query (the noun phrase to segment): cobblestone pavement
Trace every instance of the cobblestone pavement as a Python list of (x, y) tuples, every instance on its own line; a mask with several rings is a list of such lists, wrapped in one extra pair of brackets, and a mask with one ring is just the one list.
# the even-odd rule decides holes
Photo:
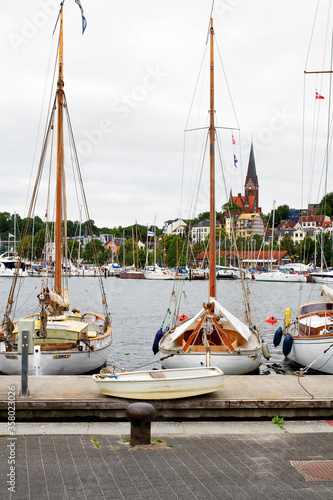
[[(333, 463), (333, 433), (280, 433), (212, 435), (201, 435), (182, 436), (170, 434), (163, 437), (166, 447), (154, 442), (156, 449), (129, 448), (125, 441), (128, 435), (90, 435), (82, 434), (1, 436), (0, 441), (0, 498), (18, 500), (82, 500), (86, 499), (99, 500), (137, 499), (154, 500), (192, 499), (283, 500), (331, 500), (333, 496), (333, 469), (328, 481), (306, 481), (302, 474), (292, 465), (291, 461), (325, 461), (330, 467)], [(10, 479), (15, 483), (15, 492), (10, 492)], [(10, 470), (10, 459), (16, 468)]]

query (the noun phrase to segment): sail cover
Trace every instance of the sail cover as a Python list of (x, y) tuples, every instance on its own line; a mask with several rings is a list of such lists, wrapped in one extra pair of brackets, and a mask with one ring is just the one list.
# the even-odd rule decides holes
[[(214, 298), (212, 301), (215, 305), (215, 312), (220, 311), (225, 318), (233, 327), (244, 339), (248, 341), (251, 335), (251, 332), (249, 328), (245, 323), (238, 319), (217, 302)], [(190, 328), (192, 324), (198, 321), (206, 311), (204, 308), (200, 312), (188, 321), (186, 321), (175, 329), (170, 336), (171, 341), (173, 341), (180, 337), (184, 332)]]

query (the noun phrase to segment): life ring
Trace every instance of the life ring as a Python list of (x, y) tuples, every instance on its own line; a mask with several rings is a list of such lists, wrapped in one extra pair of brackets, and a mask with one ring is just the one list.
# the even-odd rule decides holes
[(288, 333), (285, 337), (283, 343), (282, 350), (285, 357), (287, 357), (290, 353), (292, 348), (293, 340), (292, 336)]
[(183, 313), (184, 314), (180, 314), (178, 318), (181, 323), (183, 321), (189, 318), (188, 317), (187, 315)]
[(273, 343), (276, 348), (280, 343), (282, 338), (283, 331), (281, 327), (279, 327), (276, 331), (274, 335)]
[(268, 316), (270, 317), (267, 317), (265, 321), (268, 323), (273, 324), (275, 324), (277, 322), (277, 318), (273, 316)]

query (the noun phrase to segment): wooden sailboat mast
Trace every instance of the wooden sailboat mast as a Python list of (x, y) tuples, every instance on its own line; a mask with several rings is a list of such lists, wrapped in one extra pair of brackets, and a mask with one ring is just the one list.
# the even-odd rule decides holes
[(56, 213), (55, 236), (55, 292), (61, 295), (62, 291), (61, 277), (62, 261), (62, 253), (61, 249), (62, 239), (62, 219), (63, 197), (63, 169), (64, 163), (63, 140), (63, 107), (64, 93), (63, 89), (64, 85), (63, 78), (63, 8), (61, 8), (60, 17), (59, 53), (59, 71), (57, 87), (58, 122), (57, 127), (57, 162), (56, 185)]
[(211, 299), (216, 297), (216, 224), (215, 199), (215, 136), (214, 113), (215, 113), (214, 106), (214, 40), (213, 19), (211, 19), (210, 32), (210, 112), (210, 126), (209, 130), (210, 146), (210, 286), (209, 290)]

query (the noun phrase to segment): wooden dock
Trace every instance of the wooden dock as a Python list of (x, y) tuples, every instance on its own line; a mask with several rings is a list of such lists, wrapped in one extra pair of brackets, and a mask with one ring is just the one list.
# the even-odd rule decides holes
[[(164, 419), (228, 419), (271, 418), (276, 415), (289, 418), (333, 418), (333, 375), (314, 376), (309, 374), (302, 377), (291, 375), (244, 375), (242, 376), (224, 376), (224, 386), (222, 390), (207, 395), (183, 399), (149, 401), (157, 409), (157, 418)], [(15, 386), (15, 402), (16, 420), (67, 419), (108, 419), (113, 420), (126, 419), (126, 410), (129, 404), (138, 401), (126, 399), (109, 397), (102, 394), (91, 376), (29, 376), (28, 383), (30, 397), (20, 397), (21, 380), (20, 376), (4, 376), (0, 377), (0, 419), (6, 421), (8, 413), (8, 386)]]

